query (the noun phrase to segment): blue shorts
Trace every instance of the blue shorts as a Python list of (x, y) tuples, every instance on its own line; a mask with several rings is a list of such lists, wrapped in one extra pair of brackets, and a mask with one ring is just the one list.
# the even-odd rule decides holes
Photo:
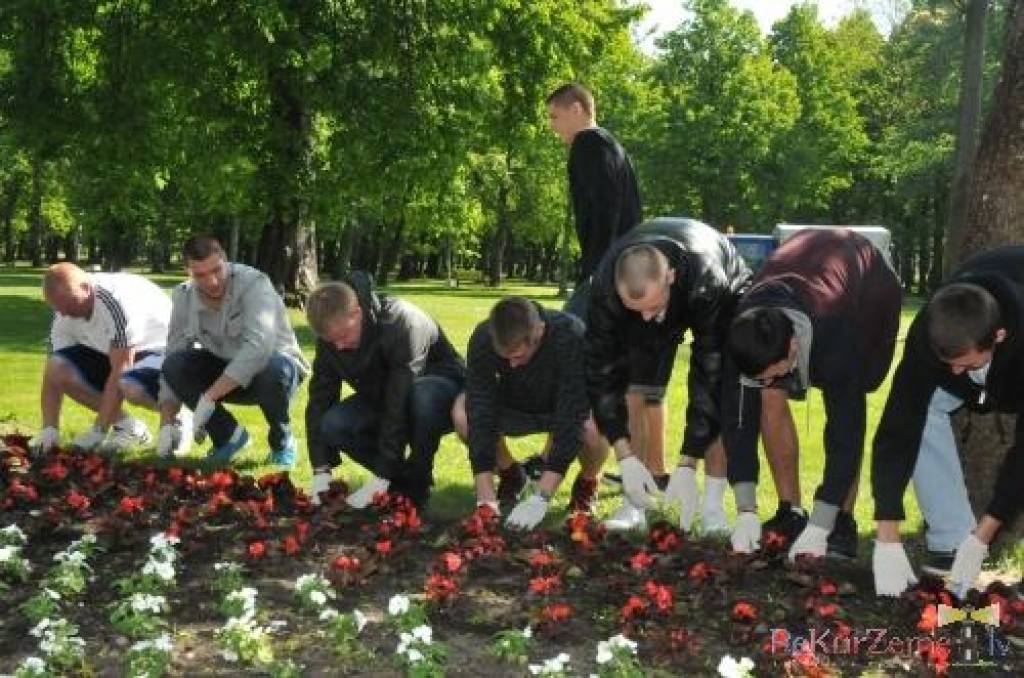
[[(102, 392), (110, 373), (111, 367), (108, 355), (83, 345), (77, 344), (53, 352), (53, 356), (59, 356), (75, 368), (82, 381), (95, 391)], [(141, 386), (152, 399), (156, 401), (159, 391), (160, 368), (156, 367), (141, 367), (125, 371), (122, 378), (132, 380)], [(147, 358), (159, 354), (153, 351), (137, 352), (134, 358), (136, 364)]]

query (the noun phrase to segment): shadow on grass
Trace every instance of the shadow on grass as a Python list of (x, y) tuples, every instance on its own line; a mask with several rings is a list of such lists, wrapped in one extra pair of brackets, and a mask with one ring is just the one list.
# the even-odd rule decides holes
[(52, 313), (40, 297), (35, 299), (19, 295), (0, 295), (0, 316), (4, 319), (0, 326), (0, 346), (6, 351), (35, 352), (45, 353), (48, 346), (47, 340), (52, 317)]

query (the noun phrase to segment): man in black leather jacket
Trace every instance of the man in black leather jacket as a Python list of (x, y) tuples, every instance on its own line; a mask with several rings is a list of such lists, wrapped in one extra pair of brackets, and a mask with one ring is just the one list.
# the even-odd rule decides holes
[(681, 460), (665, 490), (668, 500), (679, 505), (682, 528), (688, 529), (696, 508), (695, 464), (711, 450), (715, 463), (708, 478), (708, 490), (723, 495), (726, 487), (723, 451), (721, 447), (719, 417), (722, 356), (727, 329), (736, 302), (750, 280), (751, 272), (727, 238), (702, 222), (683, 218), (660, 218), (642, 224), (618, 240), (603, 258), (594, 276), (587, 316), (586, 341), (587, 390), (598, 428), (614, 448), (623, 476), (624, 504), (606, 524), (611, 529), (640, 529), (647, 523), (644, 510), (652, 502), (648, 493), (656, 489), (653, 477), (631, 448), (625, 395), (630, 384), (648, 384), (660, 377), (666, 385), (673, 365), (661, 359), (667, 347), (680, 344), (687, 329), (693, 336), (688, 384), (688, 400)]

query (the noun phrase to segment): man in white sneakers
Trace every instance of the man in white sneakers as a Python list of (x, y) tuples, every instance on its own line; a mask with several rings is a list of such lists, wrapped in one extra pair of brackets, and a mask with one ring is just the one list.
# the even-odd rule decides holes
[[(44, 277), (43, 292), (47, 303), (55, 312), (50, 335), (51, 350), (45, 368), (41, 394), (43, 429), (31, 443), (37, 451), (46, 452), (58, 444), (61, 407), (65, 395), (97, 413), (94, 425), (74, 439), (73, 446), (85, 450), (101, 448), (117, 450), (150, 443), (152, 438), (144, 423), (126, 413), (122, 407), (124, 400), (155, 411), (161, 366), (171, 308), (170, 299), (158, 286), (143, 277), (127, 273), (87, 273), (72, 263), (62, 263), (51, 266)], [(160, 450), (168, 456), (175, 450), (168, 440)], [(173, 423), (178, 429), (189, 424), (183, 420)]]

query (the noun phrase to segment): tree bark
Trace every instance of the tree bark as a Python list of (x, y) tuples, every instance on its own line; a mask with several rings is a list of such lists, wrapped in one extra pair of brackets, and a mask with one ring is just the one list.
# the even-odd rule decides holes
[(43, 251), (45, 223), (42, 214), (43, 182), (43, 162), (38, 155), (33, 158), (31, 170), (31, 188), (29, 208), (29, 256), (32, 266), (37, 268), (43, 265)]
[(504, 251), (507, 243), (508, 235), (509, 207), (508, 202), (510, 189), (508, 176), (503, 179), (498, 194), (498, 210), (495, 231), (493, 235), (488, 275), (488, 285), (492, 287), (500, 287), (502, 276)]
[[(949, 206), (949, 239), (954, 249), (962, 242), (966, 226), (967, 212), (967, 191), (969, 174), (976, 150), (977, 134), (982, 102), (981, 87), (983, 74), (986, 18), (989, 0), (969, 0), (965, 22), (965, 36), (959, 107), (958, 125), (953, 176)], [(949, 273), (951, 266), (947, 257), (945, 272)]]
[[(1005, 53), (1001, 75), (983, 130), (968, 183), (966, 228), (959, 249), (949, 254), (960, 262), (975, 253), (1001, 245), (1021, 242), (1024, 238), (1024, 0), (1016, 0), (1009, 15)], [(996, 426), (996, 415), (973, 418), (970, 436), (963, 445), (968, 491), (976, 513), (983, 510), (1008, 445), (1012, 444), (1016, 417), (1002, 416), (1001, 428)], [(1002, 538), (1019, 539), (1024, 533), (1024, 520), (1019, 519), (1002, 531)]]
[(0, 223), (3, 229), (4, 259), (7, 263), (13, 264), (16, 258), (16, 239), (13, 224), (13, 219), (22, 188), (22, 182), (16, 178), (12, 178), (4, 188), (4, 198), (0, 212)]

